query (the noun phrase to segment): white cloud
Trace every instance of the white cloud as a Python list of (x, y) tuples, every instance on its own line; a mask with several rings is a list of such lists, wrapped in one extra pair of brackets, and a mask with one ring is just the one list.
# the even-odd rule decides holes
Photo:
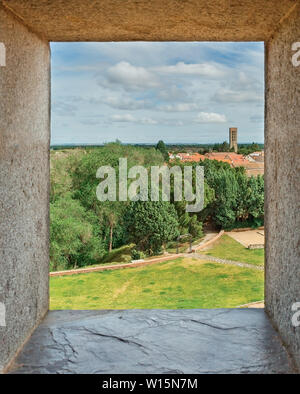
[(130, 114), (115, 114), (111, 116), (110, 119), (113, 122), (122, 122), (137, 123), (147, 125), (154, 125), (158, 123), (155, 119), (150, 118), (146, 117), (141, 118), (137, 118)]
[(263, 97), (262, 94), (260, 94), (254, 91), (240, 90), (242, 91), (223, 88), (222, 88), (217, 91), (213, 97), (213, 100), (219, 103), (240, 103), (255, 102), (262, 101)]
[(200, 112), (194, 120), (194, 122), (199, 123), (223, 123), (227, 122), (226, 116), (222, 114), (214, 113)]
[(159, 110), (167, 112), (185, 112), (196, 111), (200, 109), (200, 105), (196, 103), (179, 103), (175, 104), (163, 105), (159, 107)]
[(115, 84), (131, 90), (137, 90), (149, 88), (154, 88), (159, 86), (159, 82), (156, 76), (145, 68), (143, 67), (137, 67), (125, 61), (121, 61), (107, 70), (107, 82), (111, 84)]
[(138, 100), (133, 98), (120, 96), (122, 97), (114, 96), (107, 96), (101, 100), (104, 104), (108, 105), (113, 108), (125, 110), (136, 110), (149, 108), (153, 107), (153, 105), (150, 101), (144, 100)]
[(163, 125), (175, 127), (180, 127), (185, 125), (186, 123), (181, 120), (171, 119), (163, 119), (161, 122)]
[(241, 103), (262, 102), (263, 98), (263, 85), (256, 80), (255, 76), (251, 76), (242, 71), (241, 71), (232, 77), (228, 86), (218, 89), (214, 95), (213, 100), (219, 103)]
[(187, 64), (183, 62), (178, 62), (177, 64), (173, 65), (164, 66), (155, 68), (154, 70), (162, 73), (182, 75), (196, 75), (209, 77), (216, 78), (224, 77), (226, 74), (225, 68), (220, 66), (220, 65), (209, 63)]
[(110, 117), (110, 119), (114, 122), (135, 122), (137, 121), (135, 117), (134, 117), (130, 114), (115, 114)]

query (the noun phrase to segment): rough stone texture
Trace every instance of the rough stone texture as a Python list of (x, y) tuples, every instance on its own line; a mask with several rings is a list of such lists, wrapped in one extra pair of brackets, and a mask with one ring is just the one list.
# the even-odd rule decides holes
[(265, 293), (266, 309), (280, 333), (290, 352), (295, 358), (300, 369), (300, 327), (293, 327), (291, 319), (293, 313), (290, 308), (294, 302), (300, 302), (300, 154), (300, 66), (296, 67), (292, 65), (291, 58), (294, 53), (291, 49), (292, 43), (300, 40), (300, 4), (286, 21), (271, 41), (266, 45), (266, 122), (265, 127), (266, 131), (265, 140), (266, 152), (265, 156), (266, 164), (265, 180), (266, 184), (266, 199), (265, 204), (266, 220), (265, 224), (266, 234), (266, 278)]
[[(48, 264), (49, 116), (49, 51), (48, 44), (26, 29), (22, 23), (45, 39), (54, 41), (171, 40), (266, 40), (267, 70), (266, 89), (266, 309), (300, 368), (300, 328), (291, 327), (291, 304), (300, 300), (300, 221), (299, 212), (300, 178), (299, 136), (300, 124), (300, 69), (291, 65), (291, 44), (300, 39), (299, 23), (300, 15), (298, 0), (184, 0), (123, 0), (98, 0), (87, 2), (79, 0), (0, 0), (10, 10), (8, 15), (0, 5), (0, 42), (5, 42), (7, 49), (7, 67), (0, 69), (0, 290), (0, 302), (5, 302), (7, 311), (7, 328), (0, 327), (0, 368), (10, 359), (48, 307)], [(267, 359), (268, 349), (273, 349), (267, 336), (264, 344), (254, 328), (250, 333), (243, 327), (241, 334), (247, 332), (244, 349), (237, 335), (227, 344), (226, 340), (239, 329), (222, 330), (217, 328), (218, 336), (213, 336), (220, 349), (224, 349), (229, 370), (251, 371), (261, 364), (261, 371), (278, 370), (276, 362), (270, 366)], [(183, 333), (177, 349), (172, 351), (173, 357), (184, 361), (185, 345), (191, 332), (191, 327), (187, 334)], [(218, 357), (213, 357), (207, 347), (207, 359), (216, 370), (225, 370), (221, 351), (215, 350)], [(166, 343), (178, 340), (171, 335), (172, 323), (157, 329)], [(63, 352), (71, 351), (64, 345), (58, 360), (65, 369), (70, 367)], [(80, 353), (93, 371), (93, 346), (88, 353)], [(129, 344), (112, 338), (119, 345), (112, 349), (117, 357), (123, 356), (118, 349)], [(202, 343), (200, 334), (199, 350), (205, 341), (213, 347), (214, 341), (208, 335)], [(198, 356), (192, 351), (186, 361), (193, 360), (195, 366)], [(233, 356), (236, 342), (244, 352)], [(179, 325), (192, 324), (203, 329), (204, 325), (190, 321)], [(241, 326), (247, 323), (247, 317), (241, 313)], [(105, 355), (114, 367), (108, 348)], [(135, 352), (142, 349), (137, 344)], [(155, 355), (160, 351), (154, 347)]]
[(129, 41), (133, 40), (166, 41), (210, 40), (221, 41), (262, 41), (268, 39), (281, 20), (295, 4), (295, 0), (197, 0), (95, 0), (91, 1), (73, 0), (3, 0), (3, 4), (8, 7), (35, 31), (51, 41)]
[(18, 359), (12, 373), (111, 373), (120, 373), (293, 373), (288, 356), (262, 309), (220, 309), (218, 310), (135, 310), (113, 311), (62, 311), (50, 312), (45, 320), (35, 332)]
[(6, 45), (6, 67), (0, 67), (0, 301), (6, 304), (6, 327), (0, 327), (0, 370), (7, 363), (48, 309), (48, 261), (49, 257), (48, 246), (48, 216), (49, 204), (48, 200), (49, 182), (49, 52), (48, 43), (42, 41), (0, 7), (0, 41)]

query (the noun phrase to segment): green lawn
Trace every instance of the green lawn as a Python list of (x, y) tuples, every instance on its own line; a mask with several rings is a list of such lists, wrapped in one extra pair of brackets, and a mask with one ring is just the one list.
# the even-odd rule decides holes
[(264, 279), (262, 271), (214, 263), (191, 258), (180, 258), (173, 261), (163, 262), (149, 266), (68, 276), (50, 278), (51, 309), (144, 309), (220, 308), (232, 307), (251, 302), (262, 300), (263, 296)]
[(246, 248), (238, 242), (227, 235), (225, 233), (221, 238), (214, 243), (212, 247), (206, 251), (200, 252), (208, 255), (225, 259), (243, 262), (259, 266), (264, 266), (264, 249), (250, 249)]

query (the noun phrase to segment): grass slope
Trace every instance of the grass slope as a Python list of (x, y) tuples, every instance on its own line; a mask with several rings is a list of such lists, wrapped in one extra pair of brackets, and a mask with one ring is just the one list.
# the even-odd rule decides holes
[(259, 266), (264, 266), (264, 249), (250, 249), (246, 248), (238, 242), (232, 238), (225, 234), (221, 238), (214, 243), (211, 248), (206, 251), (200, 252), (212, 256), (230, 260), (243, 262)]
[(257, 270), (213, 263), (191, 258), (182, 258), (172, 261), (164, 262), (149, 266), (86, 274), (60, 277), (51, 277), (50, 282), (50, 301), (52, 310), (57, 309), (171, 309), (194, 308), (214, 308), (235, 307), (239, 305), (263, 299), (263, 288), (264, 284), (263, 272)]

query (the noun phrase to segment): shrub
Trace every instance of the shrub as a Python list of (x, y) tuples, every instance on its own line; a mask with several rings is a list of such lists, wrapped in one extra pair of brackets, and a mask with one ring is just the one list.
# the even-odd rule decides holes
[(143, 252), (138, 250), (134, 248), (133, 250), (132, 248), (131, 254), (132, 260), (136, 260), (143, 259), (145, 258), (145, 254)]

